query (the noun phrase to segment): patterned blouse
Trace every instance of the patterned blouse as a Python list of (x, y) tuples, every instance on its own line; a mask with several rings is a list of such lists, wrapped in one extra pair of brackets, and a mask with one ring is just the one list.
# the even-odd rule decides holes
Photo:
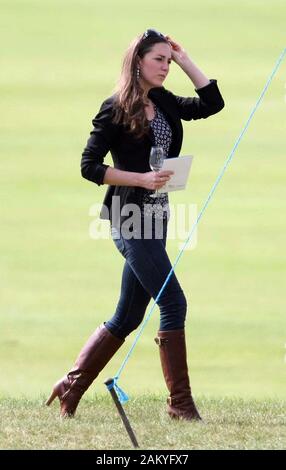
[[(169, 204), (168, 193), (160, 193), (160, 197), (153, 197), (149, 196), (155, 192), (152, 190), (145, 189), (143, 196), (141, 210), (143, 216), (151, 216), (154, 218), (165, 219), (169, 219), (170, 213)], [(156, 146), (162, 146), (165, 152), (166, 157), (168, 155), (170, 146), (172, 141), (172, 132), (171, 128), (162, 111), (153, 102), (155, 113), (154, 118), (149, 122), (154, 134)]]

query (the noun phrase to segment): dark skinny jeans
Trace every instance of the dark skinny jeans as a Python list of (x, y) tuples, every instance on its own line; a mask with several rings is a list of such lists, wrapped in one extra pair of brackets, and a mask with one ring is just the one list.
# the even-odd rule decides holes
[[(126, 239), (116, 228), (111, 228), (111, 234), (116, 247), (125, 259), (123, 270), (121, 285), (121, 292), (118, 304), (115, 312), (112, 318), (105, 323), (106, 328), (116, 336), (123, 339), (139, 326), (143, 319), (147, 307), (151, 298), (155, 299), (172, 267), (166, 249), (167, 228), (168, 222), (164, 219), (163, 226), (163, 237), (160, 239), (156, 239), (153, 231), (152, 239), (137, 238)], [(158, 305), (160, 310), (160, 330), (164, 331), (180, 329), (184, 328), (187, 306), (186, 299), (174, 272), (173, 272), (158, 301)]]

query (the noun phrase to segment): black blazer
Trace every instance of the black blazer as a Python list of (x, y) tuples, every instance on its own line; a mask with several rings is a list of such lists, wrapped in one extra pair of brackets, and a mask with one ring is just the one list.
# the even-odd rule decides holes
[[(99, 185), (103, 184), (104, 176), (108, 165), (103, 163), (105, 157), (110, 150), (115, 168), (127, 171), (138, 172), (150, 172), (149, 161), (150, 147), (156, 144), (151, 126), (148, 134), (139, 139), (128, 133), (122, 124), (117, 125), (111, 122), (114, 112), (113, 104), (115, 95), (112, 95), (103, 102), (98, 113), (92, 121), (93, 129), (82, 154), (81, 165), (81, 173), (83, 177)], [(183, 130), (181, 119), (188, 121), (209, 117), (224, 108), (224, 101), (217, 85), (217, 80), (211, 79), (209, 84), (201, 88), (195, 90), (199, 97), (180, 97), (167, 90), (163, 86), (150, 89), (147, 96), (164, 112), (172, 130), (172, 142), (170, 146), (168, 157), (178, 157), (181, 149), (183, 137)], [(145, 188), (125, 186), (109, 186), (104, 197), (100, 218), (111, 220), (112, 196), (120, 196), (120, 210), (125, 204), (132, 203), (140, 204)]]

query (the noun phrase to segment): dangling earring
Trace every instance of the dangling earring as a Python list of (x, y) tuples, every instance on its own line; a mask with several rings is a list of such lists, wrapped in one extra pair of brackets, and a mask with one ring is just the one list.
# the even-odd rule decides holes
[(137, 67), (137, 80), (139, 80), (140, 74), (140, 69), (141, 68)]

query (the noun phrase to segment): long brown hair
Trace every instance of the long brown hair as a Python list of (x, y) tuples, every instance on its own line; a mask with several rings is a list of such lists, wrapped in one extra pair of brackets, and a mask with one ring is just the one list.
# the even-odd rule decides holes
[(113, 120), (116, 124), (121, 123), (127, 128), (127, 132), (134, 134), (138, 139), (148, 132), (149, 125), (144, 109), (147, 102), (147, 94), (140, 85), (137, 75), (137, 69), (139, 65), (139, 58), (142, 59), (146, 53), (150, 52), (154, 44), (162, 42), (169, 43), (162, 35), (153, 35), (145, 38), (141, 35), (135, 38), (130, 44), (124, 56), (121, 73), (114, 90), (115, 94), (115, 114)]

